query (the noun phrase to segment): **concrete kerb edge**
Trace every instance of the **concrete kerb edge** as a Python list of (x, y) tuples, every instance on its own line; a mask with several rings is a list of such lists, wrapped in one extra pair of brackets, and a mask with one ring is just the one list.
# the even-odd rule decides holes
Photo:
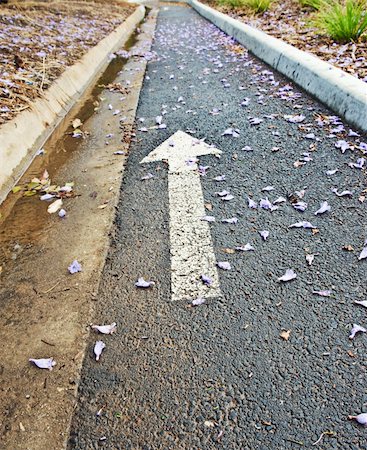
[(367, 84), (347, 73), (329, 64), (310, 54), (296, 48), (282, 41), (215, 10), (195, 0), (189, 0), (189, 4), (201, 15), (244, 46), (256, 56), (292, 80), (306, 91), (322, 102), (352, 125), (367, 133)]
[(5, 199), (9, 192), (29, 166), (39, 149), (76, 102), (107, 66), (109, 62), (108, 56), (119, 48), (126, 42), (145, 15), (145, 7), (140, 5), (124, 22), (84, 55), (81, 59), (63, 72), (59, 78), (54, 81), (43, 97), (34, 101), (29, 109), (24, 111), (11, 120), (0, 127), (0, 204)]

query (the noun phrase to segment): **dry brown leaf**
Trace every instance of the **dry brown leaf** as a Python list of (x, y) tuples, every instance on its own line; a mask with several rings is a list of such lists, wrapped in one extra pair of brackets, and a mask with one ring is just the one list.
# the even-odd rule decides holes
[(280, 336), (283, 340), (288, 341), (290, 336), (291, 330), (283, 330), (280, 334)]
[(348, 355), (353, 358), (357, 357), (356, 356), (350, 349), (348, 352), (347, 350)]
[(211, 203), (205, 203), (204, 205), (207, 210), (212, 211), (213, 209), (213, 207)]
[(350, 245), (345, 245), (341, 248), (344, 250), (349, 251), (354, 251), (354, 248)]
[(315, 228), (313, 229), (312, 230), (312, 234), (314, 235), (318, 234), (320, 230), (316, 228)]
[(229, 254), (234, 254), (235, 252), (235, 250), (230, 248), (225, 248), (224, 247), (223, 252)]

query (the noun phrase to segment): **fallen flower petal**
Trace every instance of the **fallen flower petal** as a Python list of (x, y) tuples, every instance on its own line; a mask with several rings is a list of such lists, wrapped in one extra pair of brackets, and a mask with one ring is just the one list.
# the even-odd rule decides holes
[(355, 335), (360, 332), (365, 333), (367, 332), (367, 329), (356, 324), (353, 324), (353, 327), (350, 333), (349, 338), (350, 339), (354, 339)]
[(229, 201), (233, 199), (234, 197), (233, 195), (229, 194), (220, 198), (224, 201)]
[(264, 241), (266, 241), (269, 235), (269, 231), (265, 230), (261, 231), (259, 233), (261, 237), (262, 237)]
[(216, 195), (221, 197), (226, 196), (230, 193), (229, 192), (225, 190), (224, 190), (220, 192), (215, 192)]
[(329, 170), (325, 172), (326, 174), (326, 175), (330, 176), (335, 174), (336, 173), (340, 171), (337, 169), (333, 169), (335, 170)]
[(253, 246), (251, 246), (248, 242), (245, 246), (241, 246), (235, 247), (235, 250), (240, 251), (253, 251), (255, 250)]
[(82, 268), (80, 264), (77, 260), (74, 260), (68, 268), (70, 274), (74, 274), (78, 272), (82, 271)]
[(291, 269), (287, 269), (284, 275), (278, 278), (278, 281), (285, 282), (290, 281), (296, 278), (297, 276), (295, 272)]
[(96, 361), (99, 361), (100, 357), (102, 353), (102, 352), (106, 346), (104, 342), (102, 341), (97, 341), (95, 344), (94, 349), (94, 353), (96, 357)]
[(269, 192), (275, 189), (274, 188), (273, 186), (266, 186), (266, 187), (262, 189), (262, 191)]
[(154, 175), (150, 173), (148, 173), (148, 174), (142, 177), (141, 179), (142, 181), (144, 180), (148, 180), (155, 177), (154, 176)]
[(312, 229), (316, 229), (316, 226), (312, 225), (310, 222), (306, 221), (302, 221), (302, 222), (295, 223), (289, 226), (289, 228), (299, 228)]
[(220, 175), (222, 176), (218, 176), (213, 179), (213, 180), (218, 182), (225, 181), (226, 177), (225, 175)]
[(63, 204), (62, 199), (58, 199), (49, 205), (47, 210), (49, 214), (51, 214), (55, 213), (61, 208), (62, 204)]
[(259, 206), (260, 208), (267, 209), (272, 209), (273, 205), (272, 204), (267, 197), (264, 199), (260, 199)]
[(217, 266), (222, 269), (225, 270), (231, 270), (231, 266), (229, 262), (217, 262)]
[(103, 334), (113, 334), (116, 330), (116, 324), (114, 321), (112, 324), (108, 325), (91, 325), (91, 328), (98, 331)]
[(205, 299), (203, 298), (199, 298), (192, 300), (192, 303), (190, 303), (194, 306), (198, 306), (201, 305), (205, 303)]
[(356, 416), (348, 416), (348, 419), (351, 420), (355, 420), (360, 424), (366, 427), (367, 427), (367, 413), (362, 413)]
[(330, 297), (332, 291), (330, 290), (322, 290), (318, 291), (314, 290), (313, 293), (313, 294), (325, 297)]
[(361, 260), (367, 258), (367, 247), (364, 247), (361, 252), (358, 258), (358, 260)]
[(233, 218), (226, 219), (222, 219), (222, 223), (235, 224), (238, 222), (238, 218), (233, 217)]
[(277, 199), (273, 201), (274, 206), (276, 204), (282, 203), (287, 201), (286, 200), (284, 197), (278, 197)]
[(307, 203), (302, 201), (298, 201), (300, 202), (297, 202), (292, 205), (295, 209), (300, 211), (303, 212), (307, 209)]
[(257, 204), (257, 203), (250, 198), (248, 198), (248, 204), (249, 208), (256, 209), (258, 205)]
[(135, 284), (136, 287), (143, 288), (148, 288), (155, 285), (155, 282), (151, 281), (145, 281), (144, 278), (140, 277)]
[(327, 202), (328, 201), (325, 201), (320, 204), (320, 208), (313, 214), (317, 215), (322, 214), (328, 211), (330, 211), (331, 207), (330, 206)]
[(360, 305), (366, 308), (367, 308), (367, 303), (366, 299), (365, 301), (359, 301), (358, 300), (354, 301), (355, 304)]
[(309, 266), (311, 266), (313, 261), (315, 257), (316, 256), (312, 254), (308, 254), (307, 256), (306, 254), (306, 261), (307, 261)]
[(205, 285), (209, 286), (213, 283), (212, 279), (208, 276), (203, 274), (202, 276), (201, 274), (201, 279)]
[(62, 218), (66, 217), (66, 213), (65, 209), (60, 209), (58, 215), (61, 219)]
[(216, 220), (214, 216), (204, 216), (200, 219), (203, 221), (211, 222), (215, 222), (215, 220)]
[(34, 363), (38, 368), (52, 370), (53, 366), (57, 365), (56, 364), (56, 361), (53, 360), (53, 358), (46, 358), (36, 359), (30, 358), (29, 361)]
[(55, 195), (51, 194), (45, 194), (41, 196), (40, 199), (42, 201), (47, 201), (55, 197)]
[(352, 196), (353, 194), (353, 192), (348, 190), (345, 190), (340, 193), (339, 193), (337, 188), (334, 188), (330, 190), (337, 195), (339, 197), (348, 196)]

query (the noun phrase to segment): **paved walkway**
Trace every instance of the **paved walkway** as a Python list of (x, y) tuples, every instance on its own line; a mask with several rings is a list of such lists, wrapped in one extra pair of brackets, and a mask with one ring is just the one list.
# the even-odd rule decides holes
[[(366, 299), (366, 260), (357, 260), (367, 236), (364, 169), (347, 166), (361, 157), (366, 137), (356, 137), (333, 114), (249, 54), (187, 7), (162, 6), (153, 50), (157, 56), (149, 65), (138, 112), (137, 137), (131, 149), (124, 180), (114, 236), (98, 298), (96, 323), (117, 322), (117, 333), (101, 337), (107, 346), (97, 364), (91, 351), (98, 335), (91, 335), (80, 387), (80, 394), (69, 444), (69, 449), (213, 449), (286, 449), (309, 448), (325, 432), (318, 449), (366, 449), (365, 431), (346, 417), (366, 410), (366, 335), (358, 334), (354, 340), (347, 339), (353, 323), (367, 326), (366, 310), (353, 302)], [(212, 155), (200, 156), (201, 183), (206, 214), (216, 219), (208, 224), (216, 262), (230, 262), (231, 270), (213, 269), (219, 276), (220, 297), (207, 296), (204, 304), (190, 308), (190, 298), (173, 301), (171, 268), (173, 203), (169, 177), (176, 174), (163, 162), (140, 164), (141, 160), (179, 129), (222, 150), (221, 159)], [(137, 289), (134, 284), (139, 277), (156, 282), (150, 289)], [(192, 267), (192, 284), (202, 286), (200, 267)], [(288, 282), (277, 281), (290, 268), (298, 277)], [(293, 223), (310, 222), (313, 229), (289, 228)], [(314, 215), (324, 201), (332, 208), (323, 214)], [(191, 242), (182, 244), (182, 254), (193, 242), (201, 248), (194, 235)], [(249, 243), (255, 251), (233, 250)], [(248, 197), (258, 204), (256, 210), (248, 207)], [(196, 171), (195, 161), (187, 159), (186, 166)], [(228, 190), (227, 202), (216, 193)], [(192, 194), (188, 194), (186, 212), (190, 211)], [(355, 150), (340, 151), (346, 143)], [(351, 190), (353, 195), (338, 196), (333, 189), (339, 194)], [(236, 217), (238, 223), (222, 223)], [(269, 231), (266, 241), (259, 233)], [(212, 180), (223, 175), (224, 181)]]

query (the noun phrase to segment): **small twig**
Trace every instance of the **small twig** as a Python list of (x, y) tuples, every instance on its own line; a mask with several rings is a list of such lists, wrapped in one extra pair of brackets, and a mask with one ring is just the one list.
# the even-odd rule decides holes
[(305, 445), (304, 444), (303, 442), (294, 440), (289, 438), (290, 439), (286, 439), (286, 441), (291, 442), (297, 444), (301, 446)]
[(332, 436), (336, 434), (335, 432), (331, 431), (326, 431), (322, 433), (317, 441), (312, 444), (314, 446), (320, 443), (322, 439), (325, 435), (329, 435)]
[(59, 284), (61, 280), (59, 280), (56, 284), (47, 290), (39, 293), (43, 294), (46, 294), (50, 292)]
[(41, 343), (42, 342), (50, 346), (53, 346), (54, 348), (55, 344), (50, 343), (43, 339), (41, 339)]
[(40, 87), (41, 92), (43, 89), (43, 87), (45, 79), (46, 70), (45, 66), (45, 62), (46, 56), (44, 56), (43, 59), (43, 64), (42, 75), (42, 79)]

